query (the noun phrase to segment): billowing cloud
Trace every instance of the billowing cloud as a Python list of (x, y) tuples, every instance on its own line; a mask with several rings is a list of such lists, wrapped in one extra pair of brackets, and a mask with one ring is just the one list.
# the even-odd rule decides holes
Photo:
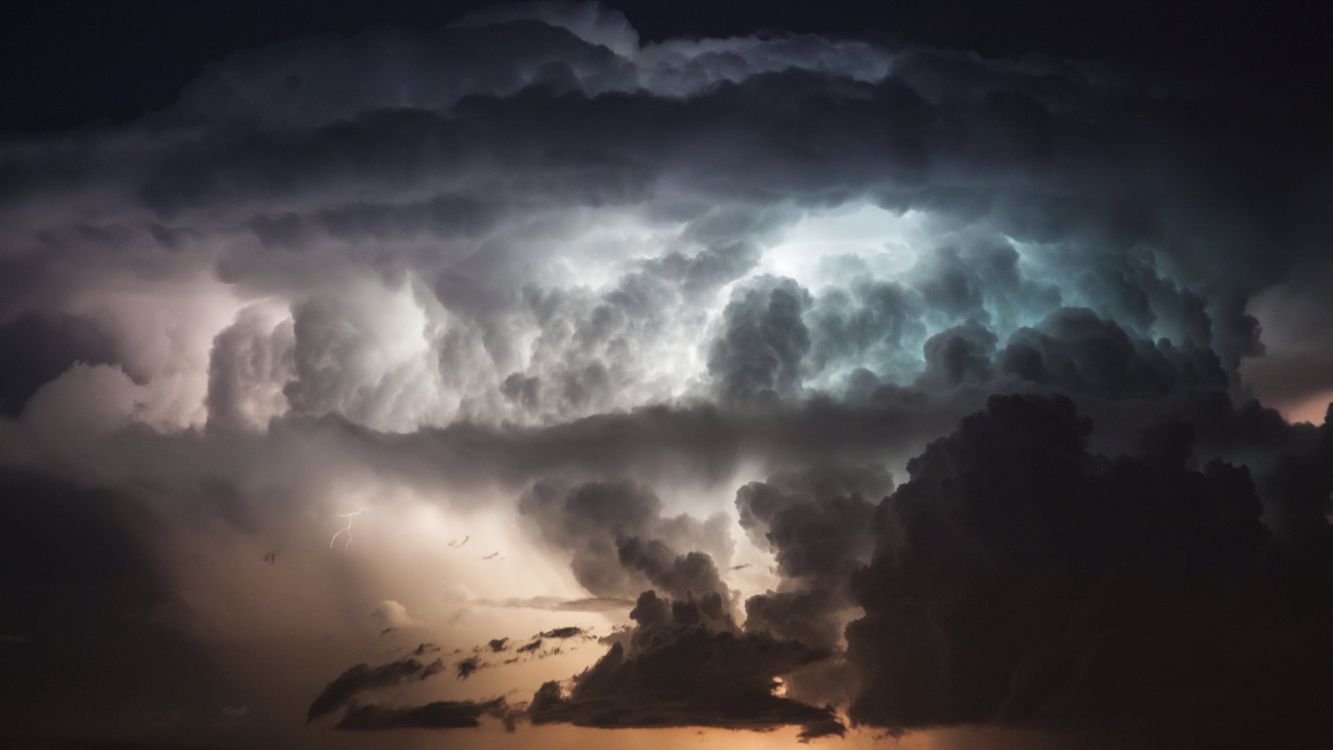
[(723, 610), (722, 600), (716, 595), (699, 600), (665, 600), (648, 591), (641, 594), (630, 617), (637, 623), (626, 643), (616, 642), (596, 664), (576, 679), (572, 691), (566, 696), (555, 682), (544, 683), (530, 703), (529, 716), (534, 723), (564, 722), (597, 727), (712, 726), (735, 728), (765, 728), (789, 724), (818, 724), (832, 720), (831, 711), (806, 705), (774, 694), (776, 677), (826, 655), (797, 642), (777, 640), (767, 636), (738, 633)]
[(701, 549), (729, 555), (731, 546), (726, 517), (718, 513), (703, 523), (687, 515), (663, 518), (660, 500), (648, 489), (626, 481), (585, 483), (571, 487), (559, 482), (541, 481), (521, 497), (518, 510), (533, 521), (542, 538), (571, 554), (571, 567), (580, 584), (597, 597), (619, 596), (650, 583), (681, 597), (714, 593), (728, 595), (711, 557)]
[[(1189, 38), (1244, 40), (1243, 54), (1199, 54), (1151, 21), (1166, 11), (1129, 6), (1130, 24), (1066, 23), (1048, 8), (954, 13), (938, 28), (893, 4), (891, 24), (809, 24), (783, 10), (731, 9), (671, 26), (656, 14), (588, 3), (536, 3), (483, 7), (423, 28), (330, 21), (312, 33), (215, 49), (144, 114), (0, 138), (0, 560), (0, 657), (9, 680), (0, 735), (188, 743), (203, 735), (234, 746), (321, 747), (337, 710), (341, 730), (477, 727), (488, 717), (512, 725), (523, 708), (493, 697), (535, 694), (527, 714), (537, 726), (793, 728), (806, 740), (969, 723), (1143, 728), (1220, 715), (1315, 736), (1329, 699), (1317, 671), (1327, 661), (1333, 441), (1329, 420), (1330, 124), (1314, 65), (1251, 29)], [(600, 660), (571, 648), (610, 630)], [(357, 512), (355, 545), (328, 544)], [(423, 682), (448, 666), (458, 679)]]
[[(889, 728), (990, 721), (1152, 719), (1231, 712), (1234, 722), (1259, 726), (1286, 723), (1299, 736), (1320, 713), (1314, 707), (1329, 699), (1310, 664), (1333, 652), (1327, 630), (1317, 625), (1329, 612), (1328, 585), (1277, 561), (1248, 471), (1215, 460), (1201, 470), (1186, 468), (1190, 437), (1148, 440), (1141, 456), (1107, 459), (1084, 448), (1092, 425), (1064, 398), (998, 396), (909, 464), (910, 479), (876, 510), (876, 548), (872, 564), (855, 575), (853, 586), (865, 616), (848, 627), (849, 661), (863, 671), (864, 686), (849, 712), (855, 720)], [(1276, 620), (1286, 624), (1279, 642), (1268, 629)]]
[(404, 605), (394, 600), (384, 600), (371, 613), (371, 617), (379, 626), (382, 632), (405, 628), (419, 628), (425, 626), (424, 622), (410, 615)]
[(746, 601), (747, 629), (766, 632), (827, 648), (840, 644), (844, 622), (840, 619), (852, 605), (848, 588), (851, 574), (868, 561), (873, 544), (872, 521), (878, 501), (892, 489), (892, 481), (883, 467), (826, 464), (773, 476), (765, 482), (753, 482), (738, 489), (736, 502), (741, 524), (753, 540), (774, 552), (782, 585), (779, 590), (753, 596)]

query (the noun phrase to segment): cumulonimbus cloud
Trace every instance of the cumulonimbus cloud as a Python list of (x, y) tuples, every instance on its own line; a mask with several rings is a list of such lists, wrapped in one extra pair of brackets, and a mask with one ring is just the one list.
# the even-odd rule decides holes
[[(1308, 96), (1239, 79), (1141, 78), (1131, 65), (801, 33), (673, 40), (640, 33), (615, 9), (537, 3), (482, 11), (445, 28), (315, 36), (237, 53), (210, 66), (167, 109), (123, 123), (0, 141), (0, 556), (6, 563), (0, 632), (21, 634), (10, 704), (24, 735), (54, 725), (66, 700), (49, 663), (101, 664), (118, 675), (89, 675), (88, 734), (177, 703), (201, 716), (242, 704), (256, 733), (278, 730), (262, 696), (310, 695), (327, 677), (265, 649), (302, 632), (337, 669), (353, 663), (366, 612), (377, 605), (378, 632), (438, 630), (529, 655), (591, 622), (634, 623), (570, 686), (541, 686), (526, 713), (534, 722), (605, 726), (802, 727), (807, 739), (840, 735), (852, 724), (893, 731), (954, 723), (1112, 723), (1227, 714), (1317, 735), (1328, 696), (1313, 667), (1328, 660), (1330, 424), (1294, 424), (1255, 397), (1307, 402), (1327, 389), (1329, 120)], [(472, 727), (488, 716), (512, 723), (521, 707), (491, 700), (352, 703), (438, 670), (421, 649), (346, 670), (314, 698), (310, 719), (345, 708), (341, 729)], [(327, 548), (345, 513), (374, 504), (376, 531), (339, 556)], [(449, 658), (458, 678), (439, 690), (487, 689), (500, 676), (475, 655)], [(477, 614), (524, 623), (521, 630), (467, 631)], [(231, 650), (236, 667), (209, 669), (207, 655)], [(501, 548), (482, 573), (466, 565)], [(451, 524), (437, 545), (431, 523)]]

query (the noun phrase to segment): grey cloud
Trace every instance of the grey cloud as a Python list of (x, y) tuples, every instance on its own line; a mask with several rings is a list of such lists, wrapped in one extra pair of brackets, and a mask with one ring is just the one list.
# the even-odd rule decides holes
[(628, 568), (642, 572), (651, 584), (672, 596), (681, 598), (700, 597), (713, 594), (729, 600), (731, 592), (722, 581), (716, 566), (707, 554), (695, 550), (678, 556), (671, 547), (656, 539), (644, 541), (634, 536), (617, 541), (617, 550), (620, 563)]
[(573, 689), (566, 696), (555, 681), (544, 684), (532, 698), (528, 714), (533, 723), (565, 723), (602, 727), (701, 726), (762, 729), (788, 724), (816, 724), (834, 719), (832, 712), (773, 695), (774, 678), (823, 657), (823, 653), (791, 641), (779, 641), (768, 636), (738, 633), (723, 617), (721, 601), (715, 596), (701, 600), (667, 601), (648, 591), (641, 594), (631, 616), (637, 623), (628, 648), (618, 641), (591, 669), (576, 678)]
[(634, 67), (607, 50), (588, 43), (569, 30), (528, 17), (482, 24), (476, 15), (471, 22), (432, 33), (397, 31), (368, 31), (347, 39), (309, 38), (235, 55), (207, 72), (184, 92), (180, 108), (185, 117), (213, 121), (251, 122), (258, 119), (271, 128), (305, 126), (342, 119), (360, 112), (397, 108), (445, 110), (467, 96), (479, 94), (511, 94), (531, 84), (569, 82), (588, 91), (623, 90), (634, 86)]
[[(1123, 144), (1121, 122), (1094, 104), (1098, 96), (1075, 68), (956, 59), (904, 50), (887, 79), (813, 61), (803, 69), (747, 73), (682, 98), (661, 97), (651, 89), (609, 93), (591, 84), (572, 94), (537, 88), (516, 92), (492, 85), (489, 95), (389, 112), (373, 103), (356, 105), (353, 117), (190, 142), (145, 163), (144, 195), (168, 214), (186, 209), (248, 221), (255, 211), (243, 204), (261, 195), (266, 212), (257, 226), (271, 244), (323, 245), (303, 238), (308, 223), (381, 248), (322, 250), (302, 259), (230, 247), (218, 267), (227, 279), (253, 285), (280, 267), (298, 287), (306, 274), (324, 273), (328, 254), (347, 252), (350, 268), (422, 273), (445, 305), (463, 305), (464, 290), (513, 289), (512, 282), (484, 278), (498, 272), (523, 276), (522, 250), (489, 236), (506, 221), (555, 205), (648, 206), (651, 213), (681, 209), (676, 184), (704, 188), (701, 205), (790, 212), (871, 197), (898, 210), (916, 208), (958, 217), (987, 241), (927, 255), (906, 284), (938, 320), (921, 332), (910, 301), (881, 299), (885, 279), (862, 311), (844, 310), (836, 289), (806, 326), (813, 341), (804, 345), (794, 319), (783, 328), (796, 338), (766, 341), (774, 363), (740, 365), (748, 350), (738, 341), (711, 356), (725, 392), (740, 397), (750, 388), (798, 394), (806, 363), (818, 370), (842, 354), (847, 373), (862, 365), (902, 383), (903, 366), (876, 361), (889, 353), (915, 364), (921, 337), (974, 316), (1002, 335), (1060, 302), (1051, 284), (1019, 275), (1016, 247), (1049, 278), (1070, 283), (1091, 308), (1118, 318), (1136, 334), (1215, 346), (1226, 369), (1258, 351), (1244, 296), (1272, 274), (1242, 274), (1228, 281), (1196, 262), (1196, 209), (1161, 209), (1187, 200), (1196, 168), (1172, 171), (1182, 182), (1141, 183), (1185, 124), (1180, 113), (1133, 100), (1162, 138)], [(702, 283), (706, 289), (749, 268), (749, 255), (719, 257), (710, 249), (690, 257), (698, 269), (648, 284), (645, 276), (626, 276), (620, 291), (636, 312), (616, 298), (575, 304), (541, 331), (549, 345), (537, 366), (517, 373), (510, 359), (520, 336), (489, 309), (473, 324), (484, 343), (458, 344), (468, 357), (440, 356), (445, 374), (483, 363), (493, 380), (487, 395), (442, 393), (423, 400), (415, 384), (386, 377), (381, 398), (447, 404), (426, 412), (435, 422), (455, 413), (491, 419), (535, 412), (559, 419), (625, 405), (606, 394), (632, 391), (636, 399), (661, 400), (661, 389), (634, 390), (644, 372), (624, 366), (637, 355), (623, 343), (653, 338), (681, 305), (665, 301)], [(355, 219), (373, 204), (389, 213), (423, 211), (447, 217), (427, 226), (424, 235), (451, 238), (456, 227), (472, 239), (429, 254), (405, 239), (423, 225), (407, 216), (383, 220), (408, 231), (389, 240), (374, 219)], [(548, 34), (630, 65), (638, 64), (540, 23), (479, 24), (449, 34)], [(304, 410), (337, 410), (380, 427), (384, 409), (318, 396), (314, 385), (295, 389)], [(432, 182), (450, 173), (488, 175), (499, 187), (483, 191)], [(251, 68), (274, 67), (274, 80), (288, 80), (287, 51), (257, 54)], [(348, 42), (382, 52), (417, 43), (393, 37)], [(310, 324), (298, 340), (321, 355), (332, 343)], [(741, 59), (773, 51), (766, 41), (729, 51)], [(1071, 188), (1033, 190), (1015, 173)], [(722, 328), (743, 339), (739, 308)], [(809, 143), (828, 144), (818, 160), (803, 161)], [(561, 126), (532, 131), (534, 111)], [(871, 339), (854, 337), (858, 320), (870, 323)], [(677, 216), (689, 223), (707, 212), (697, 207)], [(502, 138), (510, 145), (501, 154), (484, 145)], [(818, 42), (804, 38), (784, 43), (801, 50)], [(554, 336), (568, 324), (584, 335)], [(746, 247), (744, 232), (727, 247)], [(1218, 250), (1229, 262), (1239, 251)], [(1181, 279), (1162, 276), (1168, 265)], [(338, 44), (321, 42), (332, 56)]]
[(765, 279), (762, 284), (737, 291), (722, 314), (722, 330), (709, 349), (708, 368), (716, 383), (720, 399), (726, 402), (742, 403), (772, 401), (797, 395), (800, 391), (802, 362), (810, 347), (810, 335), (802, 317), (810, 303), (808, 292), (789, 279)]
[(847, 611), (852, 605), (848, 584), (851, 574), (868, 561), (873, 543), (871, 528), (875, 505), (892, 487), (892, 480), (882, 467), (873, 465), (855, 466), (832, 462), (770, 476), (766, 482), (752, 482), (737, 490), (736, 503), (741, 525), (755, 542), (775, 553), (778, 573), (783, 578), (781, 589), (753, 596), (746, 601), (746, 630), (768, 633), (829, 649), (839, 644)]
[[(636, 629), (566, 695), (548, 685), (533, 698), (534, 717), (600, 726), (804, 724), (807, 738), (839, 731), (814, 695), (844, 696), (867, 671), (852, 717), (875, 726), (1102, 716), (1149, 699), (1189, 717), (1214, 698), (1232, 715), (1283, 709), (1300, 720), (1325, 708), (1313, 668), (1325, 654), (1330, 427), (1294, 426), (1247, 397), (1250, 368), (1279, 329), (1292, 331), (1256, 392), (1300, 399), (1324, 388), (1314, 366), (1326, 361), (1328, 121), (1315, 98), (1285, 88), (1139, 79), (1113, 65), (777, 32), (751, 38), (645, 41), (618, 13), (595, 6), (532, 5), (478, 14), (449, 29), (314, 37), (236, 54), (211, 68), (168, 109), (130, 123), (0, 142), (0, 357), (0, 446), (2, 462), (64, 477), (6, 479), (5, 569), (39, 571), (5, 582), (3, 629), (30, 638), (15, 658), (14, 714), (58, 721), (72, 686), (54, 683), (47, 663), (90, 664), (88, 716), (146, 716), (163, 704), (243, 705), (181, 629), (152, 630), (182, 611), (167, 581), (174, 537), (219, 528), (293, 561), (263, 568), (279, 585), (300, 558), (290, 539), (349, 477), (371, 477), (473, 510), (508, 492), (542, 540), (592, 597), (500, 601), (558, 611), (611, 611), (648, 586), (673, 599), (639, 599)], [(727, 518), (666, 517), (650, 486), (716, 489), (742, 468), (767, 477), (736, 496), (745, 532), (776, 555), (781, 584), (748, 602), (746, 630), (737, 630), (718, 569), (731, 562)], [(839, 250), (808, 279), (765, 255), (797, 226), (864, 203), (883, 209), (887, 229), (857, 227), (868, 250)], [(418, 707), (359, 706), (342, 719), (351, 728), (474, 725), (498, 706), (447, 702)], [(898, 466), (998, 391), (1064, 392), (1097, 426), (1089, 435), (1064, 401), (1000, 400), (911, 463), (911, 480), (866, 520), (889, 481), (863, 465)], [(125, 393), (47, 391), (67, 424), (23, 404), (77, 361), (115, 365), (95, 371)], [(108, 438), (80, 427), (86, 411), (124, 406)], [(815, 659), (837, 644), (854, 603), (867, 612), (848, 634), (852, 659)], [(162, 310), (187, 296), (208, 310), (194, 317)], [(1231, 672), (1200, 657), (1210, 648), (1244, 663)], [(1159, 417), (1154, 444), (1117, 459)], [(787, 700), (769, 690), (780, 673), (794, 686)], [(339, 592), (353, 599), (366, 583), (342, 579)], [(1265, 289), (1284, 304), (1255, 306)]]
[(1101, 319), (1089, 310), (1064, 308), (1053, 312), (1034, 328), (1022, 328), (1015, 332), (1000, 355), (1000, 369), (1005, 373), (1027, 381), (1053, 386), (1065, 391), (1113, 399), (1137, 398), (1160, 399), (1177, 392), (1226, 392), (1227, 376), (1214, 352), (1190, 343), (1177, 347), (1165, 339), (1155, 345), (1150, 341), (1133, 338), (1112, 321)]
[(952, 246), (943, 246), (923, 256), (912, 270), (914, 284), (928, 307), (949, 322), (977, 321), (1000, 326), (1009, 331), (1029, 310), (1047, 310), (1059, 306), (1062, 296), (1058, 288), (1050, 283), (1026, 278), (1019, 264), (1020, 254), (1007, 242), (979, 242), (960, 249)]
[(918, 380), (924, 387), (944, 388), (955, 387), (966, 383), (983, 385), (995, 375), (995, 369), (993, 361), (997, 342), (997, 336), (976, 320), (947, 329), (927, 339), (924, 345), (925, 370)]
[(811, 313), (811, 327), (814, 333), (810, 364), (813, 370), (821, 370), (850, 363), (893, 374), (910, 368), (917, 358), (915, 347), (926, 332), (920, 295), (898, 283), (860, 279), (847, 289), (835, 288), (819, 296)]
[[(649, 489), (627, 481), (585, 483), (571, 486), (567, 483), (545, 480), (534, 485), (519, 501), (519, 511), (531, 519), (542, 539), (569, 554), (575, 577), (589, 592), (599, 597), (615, 597), (646, 583), (660, 581), (680, 592), (725, 592), (710, 557), (691, 552), (701, 548), (729, 555), (731, 544), (726, 531), (726, 519), (721, 513), (701, 522), (689, 516), (663, 517), (660, 500)], [(685, 555), (676, 550), (692, 551)]]

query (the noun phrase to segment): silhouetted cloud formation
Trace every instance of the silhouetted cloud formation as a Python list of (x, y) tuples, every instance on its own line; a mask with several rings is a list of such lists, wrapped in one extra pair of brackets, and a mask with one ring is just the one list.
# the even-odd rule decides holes
[(585, 631), (581, 628), (574, 626), (565, 626), (541, 632), (539, 636), (543, 638), (566, 639), (573, 638), (585, 635)]
[(738, 489), (736, 503), (741, 525), (753, 540), (775, 552), (778, 573), (784, 580), (784, 587), (746, 600), (746, 628), (825, 647), (838, 646), (844, 624), (837, 616), (852, 606), (848, 589), (851, 574), (868, 561), (873, 544), (872, 520), (877, 502), (893, 487), (886, 470), (875, 465), (855, 466), (832, 463), (772, 476), (765, 482), (753, 482)]
[[(207, 735), (230, 747), (322, 747), (332, 722), (288, 722), (342, 713), (339, 729), (477, 727), (487, 716), (512, 726), (522, 707), (474, 697), (531, 693), (531, 668), (578, 660), (596, 632), (608, 652), (570, 682), (541, 685), (527, 711), (533, 722), (593, 726), (800, 727), (800, 739), (978, 724), (1144, 730), (1136, 745), (1188, 744), (1328, 737), (1333, 505), (1333, 294), (1333, 125), (1323, 12), (1211, 6), (1206, 14), (1132, 1), (1109, 10), (1046, 0), (1006, 9), (751, 3), (658, 12), (646, 4), (522, 3), (485, 8), (470, 2), (264, 10), (253, 30), (203, 4), (158, 12), (190, 23), (151, 32), (131, 8), (70, 14), (22, 7), (1, 25), (0, 112), (0, 564), (0, 740), (49, 734), (185, 744)], [(32, 100), (66, 106), (68, 130), (7, 125)], [(359, 510), (355, 544), (328, 544)], [(126, 75), (126, 57), (151, 63), (152, 74)]]
[(502, 697), (485, 702), (463, 701), (437, 701), (418, 706), (399, 708), (371, 704), (356, 706), (348, 710), (335, 728), (342, 730), (371, 731), (410, 728), (431, 729), (473, 728), (480, 725), (480, 718), (484, 716), (501, 717), (506, 707)]
[(458, 661), (454, 663), (456, 679), (461, 680), (465, 680), (472, 676), (475, 672), (489, 665), (485, 662), (481, 661), (480, 657), (475, 655)]
[(569, 551), (574, 574), (589, 592), (600, 597), (621, 595), (645, 585), (659, 586), (673, 595), (728, 593), (710, 556), (692, 549), (697, 546), (729, 554), (731, 546), (724, 515), (716, 514), (703, 523), (687, 515), (663, 518), (660, 500), (649, 489), (627, 481), (585, 483), (573, 486), (543, 479), (520, 498), (519, 511), (533, 519), (543, 540)]
[(411, 679), (426, 679), (442, 670), (443, 662), (439, 660), (426, 665), (414, 658), (405, 658), (373, 667), (363, 664), (355, 665), (330, 682), (311, 703), (307, 713), (307, 720), (313, 720), (333, 712), (347, 704), (360, 694), (372, 690), (396, 685)]
[(966, 418), (955, 433), (936, 441), (907, 467), (911, 478), (877, 509), (875, 559), (854, 577), (854, 591), (866, 615), (848, 628), (849, 661), (863, 672), (864, 686), (850, 710), (853, 720), (895, 729), (952, 723), (1082, 720), (1180, 721), (1182, 717), (1305, 735), (1311, 721), (1324, 726), (1329, 695), (1316, 666), (1333, 657), (1333, 638), (1321, 624), (1333, 611), (1328, 576), (1282, 562), (1260, 518), (1261, 508), (1248, 470), (1213, 460), (1201, 470), (1188, 469), (1190, 433), (1177, 430), (1171, 439), (1151, 434), (1141, 455), (1106, 458), (1086, 451), (1091, 425), (1066, 398), (994, 396), (985, 411)]
[(789, 724), (818, 724), (834, 720), (831, 710), (810, 706), (773, 694), (775, 678), (800, 666), (825, 657), (826, 653), (795, 642), (739, 632), (724, 610), (717, 594), (697, 600), (666, 600), (649, 591), (641, 594), (631, 615), (636, 624), (626, 643), (618, 642), (592, 667), (576, 678), (573, 689), (565, 696), (556, 682), (542, 685), (531, 701), (528, 717), (535, 723), (566, 722), (590, 727), (712, 726), (735, 728), (763, 728)]

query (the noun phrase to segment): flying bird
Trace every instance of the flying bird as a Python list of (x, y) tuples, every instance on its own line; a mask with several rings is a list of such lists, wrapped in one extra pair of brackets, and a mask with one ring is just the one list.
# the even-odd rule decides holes
[(489, 560), (497, 558), (501, 552), (497, 551), (488, 555), (480, 558), (484, 560)]
[(448, 546), (452, 548), (461, 548), (467, 543), (471, 536), (466, 536), (460, 541), (455, 540), (448, 542)]
[(353, 512), (342, 514), (338, 514), (338, 517), (346, 519), (346, 527), (334, 533), (330, 541), (330, 549), (333, 549), (336, 539), (345, 532), (346, 536), (344, 547), (344, 551), (349, 547), (352, 540), (352, 519), (360, 515), (370, 509), (362, 507)]

